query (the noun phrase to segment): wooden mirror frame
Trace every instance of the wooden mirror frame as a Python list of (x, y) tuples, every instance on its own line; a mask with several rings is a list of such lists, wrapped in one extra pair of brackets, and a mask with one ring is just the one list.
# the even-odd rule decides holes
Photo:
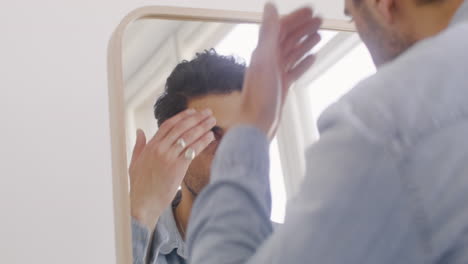
[[(219, 22), (232, 23), (261, 23), (262, 14), (258, 12), (246, 12), (191, 8), (172, 7), (164, 6), (147, 6), (135, 10), (131, 12), (123, 19), (114, 32), (111, 37), (108, 48), (108, 83), (111, 147), (112, 173), (115, 237), (116, 263), (121, 264), (130, 264), (133, 262), (132, 253), (132, 247), (130, 205), (129, 196), (128, 197), (129, 186), (127, 170), (125, 116), (124, 89), (122, 54), (122, 44), (126, 28), (133, 22), (139, 19), (148, 18), (174, 20), (197, 21)], [(339, 20), (329, 20), (325, 19), (321, 29), (355, 32), (355, 29), (353, 25), (345, 21)]]

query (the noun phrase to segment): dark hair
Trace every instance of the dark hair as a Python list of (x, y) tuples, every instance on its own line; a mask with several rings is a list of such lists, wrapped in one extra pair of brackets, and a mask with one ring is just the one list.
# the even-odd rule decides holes
[(242, 90), (243, 82), (246, 69), (245, 63), (241, 63), (231, 56), (224, 56), (217, 53), (214, 49), (209, 49), (201, 53), (197, 53), (194, 59), (190, 61), (185, 60), (178, 64), (167, 79), (164, 93), (159, 97), (154, 106), (154, 114), (159, 126), (165, 121), (175, 115), (185, 110), (189, 99), (201, 96), (217, 94), (228, 94), (233, 92)]

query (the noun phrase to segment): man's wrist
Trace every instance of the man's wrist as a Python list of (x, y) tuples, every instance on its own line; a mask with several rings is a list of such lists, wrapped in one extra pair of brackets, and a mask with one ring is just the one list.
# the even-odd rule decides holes
[(139, 222), (141, 225), (145, 226), (148, 230), (153, 231), (155, 228), (161, 213), (160, 213), (156, 211), (151, 211), (132, 209), (131, 214), (132, 218)]

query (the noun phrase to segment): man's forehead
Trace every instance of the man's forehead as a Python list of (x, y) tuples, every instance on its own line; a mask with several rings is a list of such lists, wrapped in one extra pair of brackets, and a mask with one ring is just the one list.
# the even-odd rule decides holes
[[(196, 97), (188, 100), (188, 107), (190, 107), (201, 110), (205, 108), (215, 108), (221, 110), (223, 109), (237, 107), (240, 102), (241, 96), (241, 92), (232, 92), (234, 93), (222, 94), (216, 94)], [(216, 109), (211, 109), (214, 110)]]
[(240, 109), (241, 97), (241, 92), (234, 92), (228, 94), (210, 95), (193, 98), (188, 101), (188, 108), (193, 108), (199, 111), (209, 108), (212, 110), (214, 115), (217, 120), (217, 124), (224, 129), (230, 127), (231, 120), (236, 117)]

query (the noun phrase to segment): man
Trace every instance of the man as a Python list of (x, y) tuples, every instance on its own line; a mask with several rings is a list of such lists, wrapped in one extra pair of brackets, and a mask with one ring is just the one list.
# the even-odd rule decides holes
[[(224, 133), (229, 127), (232, 113), (237, 113), (246, 65), (236, 62), (234, 58), (219, 55), (213, 50), (198, 54), (192, 61), (185, 61), (177, 65), (167, 80), (165, 92), (156, 102), (154, 112), (160, 128), (152, 140), (147, 145), (144, 133), (139, 129), (130, 167), (131, 187), (131, 199), (134, 255), (134, 263), (155, 263), (160, 264), (185, 263), (186, 255), (184, 240), (188, 220), (194, 199), (208, 182), (211, 162), (218, 144)], [(196, 157), (191, 161), (192, 157), (185, 157), (190, 149), (198, 141), (202, 146), (198, 148), (192, 148)], [(173, 144), (173, 151), (177, 154), (171, 154), (169, 148)], [(146, 171), (149, 166), (155, 169), (149, 173)], [(147, 205), (151, 210), (144, 210)], [(181, 184), (181, 191), (177, 190)]]
[[(130, 168), (130, 187), (134, 264), (143, 263), (168, 264), (185, 263), (187, 256), (184, 240), (188, 221), (194, 200), (209, 180), (211, 162), (218, 145), (225, 132), (230, 129), (231, 123), (240, 111), (241, 93), (245, 71), (245, 65), (236, 62), (234, 58), (218, 55), (213, 49), (197, 55), (192, 61), (184, 61), (177, 66), (167, 80), (165, 92), (158, 100), (155, 106), (155, 114), (160, 128), (153, 138), (147, 143), (143, 131), (138, 131)], [(319, 26), (318, 20), (316, 19), (311, 23), (296, 26), (299, 31), (292, 38), (308, 38), (301, 46), (303, 51), (296, 52), (299, 57), (289, 59), (290, 64), (300, 63), (297, 74), (301, 74), (313, 63), (312, 56), (305, 60), (300, 59), (305, 52), (318, 43), (320, 39), (316, 32)], [(289, 16), (287, 21), (294, 21), (294, 16)], [(289, 85), (292, 81), (287, 81), (284, 85)], [(308, 37), (312, 31), (312, 36)]]
[(468, 191), (468, 93), (468, 0), (346, 0), (346, 13), (354, 18), (358, 30), (379, 69), (376, 75), (364, 81), (324, 113), (319, 122), (322, 138), (307, 151), (307, 174), (299, 192), (288, 206), (284, 225), (273, 233), (268, 221), (270, 206), (268, 171), (268, 145), (275, 128), (281, 103), (277, 98), (282, 95), (282, 74), (273, 75), (282, 64), (277, 55), (280, 48), (281, 34), (287, 27), (279, 26), (277, 11), (272, 5), (266, 5), (262, 33), (243, 87), (242, 111), (219, 147), (213, 165), (210, 183), (198, 197), (191, 216), (187, 241), (190, 263), (252, 263), (395, 264), (437, 263), (452, 264), (468, 263), (468, 204), (465, 199)]

